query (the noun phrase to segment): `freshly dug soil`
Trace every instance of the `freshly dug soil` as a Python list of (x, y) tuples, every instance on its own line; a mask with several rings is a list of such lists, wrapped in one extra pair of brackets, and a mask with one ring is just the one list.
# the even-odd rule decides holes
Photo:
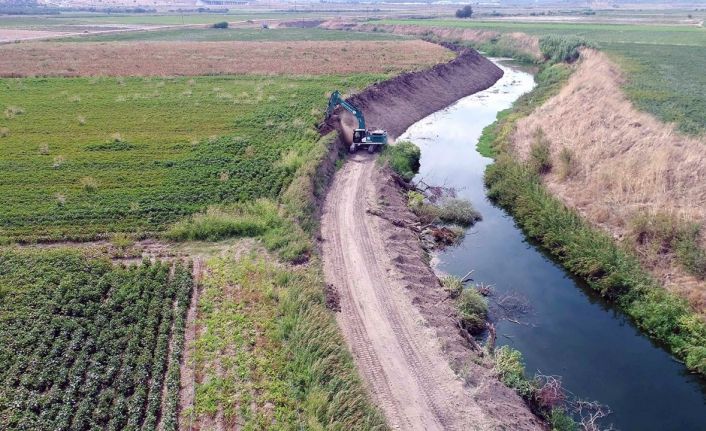
[[(323, 208), (321, 232), (321, 244), (326, 282), (336, 289), (341, 310), (337, 318), (360, 372), (393, 429), (416, 430), (542, 430), (544, 425), (529, 411), (522, 399), (498, 380), (490, 364), (477, 356), (459, 332), (454, 304), (427, 263), (417, 234), (407, 227), (417, 220), (407, 207), (404, 192), (391, 176), (388, 168), (379, 168), (375, 156), (361, 151), (351, 157), (335, 175)], [(399, 135), (413, 123), (465, 96), (492, 86), (502, 75), (502, 71), (475, 51), (464, 51), (452, 62), (419, 72), (406, 74), (369, 88), (348, 100), (364, 112), (369, 125), (386, 129), (392, 137)], [(337, 125), (344, 136), (350, 134), (348, 120), (321, 126), (322, 133)]]
[[(463, 50), (453, 61), (440, 64), (423, 71), (404, 73), (390, 80), (371, 86), (346, 100), (363, 111), (369, 129), (381, 128), (387, 130), (391, 137), (396, 137), (405, 131), (410, 125), (432, 113), (444, 108), (459, 99), (490, 87), (503, 75), (503, 71), (473, 49)], [(330, 122), (320, 129), (323, 135), (336, 127), (336, 123)]]

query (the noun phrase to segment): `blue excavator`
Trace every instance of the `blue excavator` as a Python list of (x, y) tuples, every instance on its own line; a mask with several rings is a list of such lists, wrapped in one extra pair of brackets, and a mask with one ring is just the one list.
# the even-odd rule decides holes
[(388, 143), (388, 136), (386, 131), (378, 129), (372, 131), (367, 129), (364, 117), (362, 111), (343, 99), (337, 89), (330, 96), (326, 113), (327, 120), (333, 115), (334, 111), (339, 105), (354, 115), (358, 122), (358, 128), (354, 129), (352, 143), (349, 149), (351, 153), (355, 152), (359, 147), (367, 147), (368, 152), (372, 153), (377, 149), (382, 147)]

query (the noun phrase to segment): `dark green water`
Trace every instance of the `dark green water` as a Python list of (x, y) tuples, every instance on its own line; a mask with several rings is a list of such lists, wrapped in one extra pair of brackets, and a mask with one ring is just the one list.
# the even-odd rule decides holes
[(691, 374), (667, 352), (642, 335), (622, 313), (603, 301), (571, 276), (527, 239), (508, 214), (488, 201), (483, 184), (483, 171), (492, 160), (481, 156), (475, 148), (482, 129), (493, 122), (498, 111), (508, 108), (521, 95), (534, 87), (532, 75), (503, 64), (505, 75), (494, 87), (465, 99), (416, 123), (400, 139), (410, 139), (422, 149), (420, 176), (428, 183), (457, 187), (460, 196), (470, 199), (483, 216), (483, 220), (471, 229), (460, 246), (446, 250), (436, 256), (438, 271), (461, 276), (474, 269), (474, 281), (493, 285), (496, 298), (509, 293), (530, 305), (530, 312), (518, 318), (519, 324), (504, 320), (497, 322), (498, 344), (507, 344), (522, 351), (528, 372), (562, 376), (565, 388), (582, 399), (595, 400), (608, 405), (614, 411), (603, 423), (624, 431), (701, 431), (706, 430), (706, 381)]

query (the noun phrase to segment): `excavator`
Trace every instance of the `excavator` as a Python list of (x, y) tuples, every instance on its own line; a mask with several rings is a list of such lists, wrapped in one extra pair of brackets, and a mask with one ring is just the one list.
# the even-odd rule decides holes
[(334, 111), (339, 105), (354, 115), (358, 121), (358, 128), (354, 129), (352, 143), (349, 149), (351, 153), (355, 152), (360, 146), (367, 146), (368, 153), (372, 153), (378, 148), (380, 148), (388, 143), (388, 136), (386, 131), (378, 129), (372, 131), (367, 129), (364, 117), (362, 111), (343, 99), (337, 89), (330, 96), (326, 113), (327, 120), (333, 115)]

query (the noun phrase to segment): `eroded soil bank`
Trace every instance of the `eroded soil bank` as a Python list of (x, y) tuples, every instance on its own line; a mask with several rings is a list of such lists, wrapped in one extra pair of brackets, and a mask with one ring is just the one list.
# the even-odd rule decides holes
[[(406, 430), (487, 429), (540, 430), (542, 425), (516, 394), (498, 381), (490, 365), (476, 355), (458, 331), (453, 303), (428, 265), (417, 235), (409, 227), (417, 221), (406, 206), (406, 198), (387, 172), (376, 164), (374, 155), (359, 153), (351, 157), (334, 178), (323, 207), (321, 240), (326, 280), (340, 296), (341, 312), (337, 318), (365, 382), (393, 428)], [(463, 97), (492, 86), (502, 75), (502, 70), (473, 50), (462, 52), (454, 61), (422, 72), (410, 73), (371, 87), (349, 100), (363, 110), (370, 126), (385, 128), (394, 138), (415, 122)], [(321, 128), (325, 133), (331, 125)]]

